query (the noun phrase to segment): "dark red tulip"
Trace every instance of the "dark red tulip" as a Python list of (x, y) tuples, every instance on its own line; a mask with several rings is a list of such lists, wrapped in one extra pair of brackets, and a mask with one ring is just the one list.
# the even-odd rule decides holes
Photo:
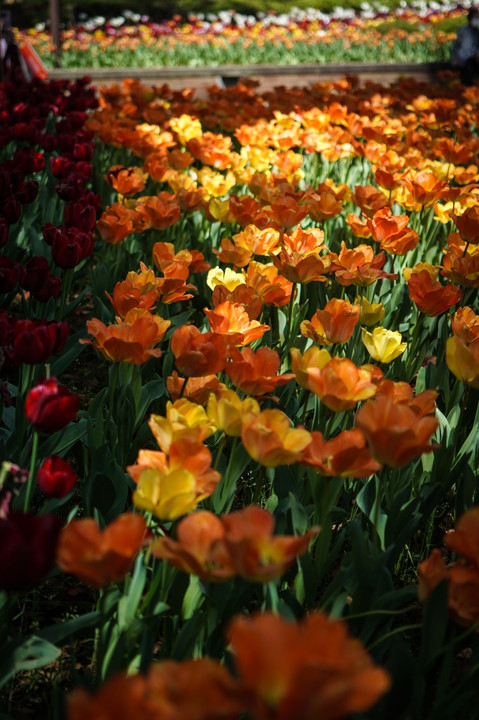
[(6, 519), (0, 519), (0, 546), (3, 550), (0, 554), (0, 589), (8, 591), (24, 591), (32, 589), (47, 575), (54, 565), (57, 542), (62, 525), (60, 518), (52, 515), (37, 515), (18, 513), (10, 513)]
[(64, 207), (64, 222), (67, 227), (73, 227), (86, 232), (93, 231), (96, 227), (96, 223), (97, 219), (96, 214), (96, 208), (86, 202), (85, 198), (80, 198), (79, 200)]
[(33, 292), (32, 293), (35, 299), (41, 302), (47, 302), (51, 298), (57, 298), (60, 293), (62, 285), (62, 279), (56, 277), (52, 275), (49, 275), (46, 280), (43, 286), (39, 289)]
[(59, 352), (63, 347), (68, 336), (69, 328), (68, 323), (51, 321), (22, 319), (14, 321), (14, 329), (15, 337), (13, 345), (15, 357), (15, 361), (19, 364), (23, 363), (28, 364), (37, 364), (46, 362), (52, 354)]
[(78, 476), (74, 472), (70, 464), (58, 456), (50, 456), (44, 460), (38, 471), (37, 478), (38, 487), (46, 496), (57, 498), (62, 498), (69, 494), (76, 482)]
[(8, 241), (8, 237), (9, 227), (5, 220), (2, 218), (0, 218), (0, 248), (4, 247)]
[(41, 289), (45, 283), (50, 273), (48, 260), (42, 256), (34, 256), (28, 260), (25, 266), (25, 278), (21, 285), (25, 288), (24, 289), (35, 292)]
[(32, 388), (27, 396), (25, 404), (25, 414), (30, 423), (40, 430), (48, 433), (52, 433), (62, 429), (74, 419), (78, 411), (79, 405), (79, 397), (71, 393), (65, 386), (59, 385), (56, 378), (49, 378), (42, 381)]
[(20, 265), (15, 263), (9, 258), (4, 256), (0, 256), (0, 293), (9, 293), (16, 287), (17, 283), (23, 284), (23, 280), (25, 276), (25, 269)]
[(91, 232), (84, 232), (73, 227), (68, 228), (63, 228), (63, 232), (57, 233), (53, 240), (52, 247), (52, 257), (55, 264), (62, 269), (68, 269), (76, 267), (82, 260), (93, 252), (94, 246), (94, 240)]

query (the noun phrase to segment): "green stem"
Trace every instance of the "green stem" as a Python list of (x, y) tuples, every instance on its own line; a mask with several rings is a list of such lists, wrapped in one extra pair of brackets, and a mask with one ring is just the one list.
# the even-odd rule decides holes
[(39, 439), (39, 434), (37, 430), (33, 430), (33, 441), (30, 465), (29, 475), (26, 488), (24, 504), (24, 512), (27, 513), (29, 508), (30, 501), (33, 490), (35, 473), (35, 468), (38, 449)]
[(114, 367), (113, 374), (110, 384), (109, 393), (109, 401), (108, 408), (110, 417), (114, 416), (113, 415), (113, 410), (115, 390), (118, 380), (120, 368), (120, 362), (116, 362)]

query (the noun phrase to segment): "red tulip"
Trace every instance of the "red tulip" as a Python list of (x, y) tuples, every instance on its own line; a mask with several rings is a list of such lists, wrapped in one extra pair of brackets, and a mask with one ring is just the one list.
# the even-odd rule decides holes
[(50, 456), (44, 460), (37, 474), (37, 481), (39, 489), (47, 496), (57, 498), (63, 498), (69, 493), (75, 484), (78, 476), (74, 473), (70, 464), (57, 456)]
[(79, 399), (77, 395), (73, 395), (66, 387), (59, 385), (56, 378), (49, 378), (38, 383), (28, 394), (25, 405), (25, 412), (28, 420), (37, 428), (45, 432), (52, 433), (62, 429), (74, 419), (79, 407)]

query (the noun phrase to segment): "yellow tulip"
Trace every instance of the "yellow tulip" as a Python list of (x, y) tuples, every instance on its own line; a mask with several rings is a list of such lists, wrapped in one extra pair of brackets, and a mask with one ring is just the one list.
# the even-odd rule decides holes
[(209, 288), (212, 290), (218, 285), (224, 286), (231, 292), (239, 285), (245, 284), (245, 274), (243, 271), (237, 273), (227, 266), (224, 270), (219, 267), (213, 267), (208, 272), (206, 282)]
[(450, 371), (462, 382), (474, 388), (479, 389), (479, 352), (476, 352), (476, 344), (467, 345), (461, 342), (457, 337), (453, 336), (446, 341), (446, 363)]
[(227, 436), (240, 437), (242, 430), (242, 417), (246, 412), (256, 414), (260, 414), (260, 407), (257, 401), (253, 398), (247, 396), (243, 401), (234, 390), (226, 389), (220, 398), (217, 398), (214, 393), (210, 393), (207, 406), (207, 414), (210, 421), (215, 425), (217, 429), (223, 431)]
[(371, 333), (362, 328), (362, 341), (372, 358), (377, 361), (385, 363), (389, 363), (404, 352), (407, 346), (407, 342), (402, 342), (402, 337), (399, 332), (391, 331), (383, 327), (379, 326)]
[(360, 306), (361, 310), (360, 321), (360, 325), (369, 327), (382, 320), (385, 314), (385, 309), (383, 303), (370, 303), (365, 296), (360, 297), (358, 296), (355, 301), (355, 304)]
[(138, 508), (152, 513), (161, 520), (174, 520), (193, 511), (206, 494), (198, 495), (195, 476), (187, 470), (180, 469), (165, 473), (153, 468), (142, 472), (136, 490), (133, 495), (133, 503)]

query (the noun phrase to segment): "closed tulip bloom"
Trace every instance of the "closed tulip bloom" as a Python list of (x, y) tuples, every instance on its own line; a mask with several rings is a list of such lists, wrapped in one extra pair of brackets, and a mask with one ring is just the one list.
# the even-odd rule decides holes
[(301, 460), (303, 452), (311, 440), (310, 433), (302, 428), (293, 428), (287, 415), (279, 410), (264, 410), (258, 415), (251, 413), (247, 414), (243, 417), (242, 436), (242, 442), (250, 456), (256, 461), (267, 467), (273, 467), (292, 464)]
[(39, 469), (37, 475), (37, 481), (40, 491), (49, 497), (62, 498), (69, 494), (76, 482), (78, 476), (74, 472), (70, 464), (57, 456), (50, 456), (44, 460)]
[(424, 453), (433, 451), (437, 446), (429, 443), (439, 424), (435, 417), (428, 415), (422, 417), (411, 408), (405, 405), (397, 404), (390, 398), (385, 396), (381, 396), (374, 400), (363, 404), (356, 415), (355, 423), (366, 439), (369, 448), (372, 455), (377, 461), (390, 467), (403, 467)]
[(350, 636), (345, 621), (331, 619), (323, 612), (314, 612), (301, 622), (291, 622), (271, 613), (263, 613), (234, 619), (230, 627), (229, 635), (239, 679), (247, 692), (248, 713), (257, 720), (337, 720), (353, 713), (366, 711), (389, 689), (390, 681), (388, 673), (375, 665), (360, 641)]
[(382, 327), (376, 327), (371, 334), (364, 328), (362, 328), (362, 341), (372, 358), (379, 362), (389, 363), (404, 352), (407, 346), (407, 342), (402, 342), (402, 335), (398, 332), (392, 331)]
[(278, 387), (285, 384), (295, 377), (293, 373), (288, 373), (277, 375), (280, 365), (280, 357), (276, 351), (267, 347), (261, 347), (256, 352), (247, 347), (240, 351), (234, 347), (231, 352), (231, 357), (225, 368), (226, 373), (235, 386), (245, 394), (256, 396), (272, 392)]
[(461, 341), (458, 337), (454, 335), (446, 340), (446, 363), (450, 371), (462, 382), (474, 388), (479, 389), (479, 337), (468, 344)]
[(48, 433), (52, 433), (62, 429), (74, 419), (79, 409), (79, 397), (71, 393), (65, 386), (59, 385), (56, 378), (49, 378), (38, 383), (28, 393), (25, 404), (25, 414), (30, 423), (40, 430)]
[(192, 325), (182, 325), (172, 334), (170, 347), (175, 357), (175, 364), (179, 371), (188, 377), (200, 377), (205, 375), (218, 374), (224, 369), (228, 356), (228, 339), (226, 335), (216, 332), (203, 333)]
[(146, 524), (142, 516), (131, 513), (125, 513), (108, 525), (104, 530), (100, 530), (95, 520), (90, 518), (74, 520), (62, 530), (57, 549), (57, 564), (64, 571), (74, 575), (93, 587), (102, 588), (113, 582), (120, 582), (133, 566), (136, 556), (145, 542)]
[(183, 397), (175, 401), (167, 403), (166, 412), (166, 417), (154, 414), (150, 416), (148, 424), (159, 446), (164, 452), (168, 452), (172, 442), (177, 434), (188, 429), (198, 429), (198, 440), (201, 442), (215, 432), (216, 428), (209, 418), (204, 407)]
[(134, 222), (135, 212), (119, 203), (114, 203), (105, 210), (98, 221), (97, 226), (98, 231), (104, 242), (116, 245), (121, 243), (127, 237), (135, 231), (134, 226)]
[(385, 314), (385, 308), (383, 303), (370, 303), (365, 296), (358, 296), (355, 301), (355, 305), (359, 305), (360, 309), (360, 324), (367, 327), (371, 326), (382, 320)]
[(216, 375), (207, 375), (200, 377), (191, 377), (185, 378), (179, 377), (177, 372), (173, 371), (172, 375), (167, 377), (166, 382), (167, 391), (173, 401), (178, 399), (183, 396), (188, 399), (203, 406), (207, 404), (209, 396), (213, 393), (218, 398), (226, 387), (224, 383), (220, 383)]
[(148, 176), (140, 167), (124, 167), (120, 165), (114, 165), (108, 170), (105, 176), (106, 181), (119, 193), (127, 197), (132, 196), (142, 191), (145, 187)]
[(161, 191), (158, 195), (140, 198), (136, 207), (136, 213), (143, 219), (147, 226), (160, 230), (164, 230), (178, 221), (181, 215), (181, 210), (175, 196), (167, 191)]

